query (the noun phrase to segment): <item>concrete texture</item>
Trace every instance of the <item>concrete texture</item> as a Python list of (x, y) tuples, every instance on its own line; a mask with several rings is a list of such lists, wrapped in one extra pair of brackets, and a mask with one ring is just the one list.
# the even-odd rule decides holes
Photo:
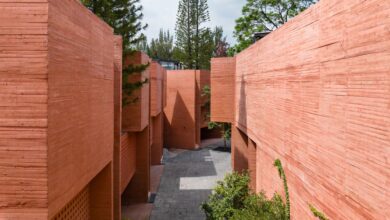
[(202, 92), (202, 88), (206, 85), (210, 84), (210, 72), (203, 70), (176, 70), (172, 71), (167, 71), (167, 84), (166, 89), (167, 93), (166, 100), (167, 105), (164, 109), (164, 113), (165, 117), (164, 122), (164, 145), (170, 148), (195, 149), (200, 147), (200, 138), (201, 134), (200, 129), (206, 125), (205, 117), (202, 117), (202, 112), (204, 116), (205, 109), (202, 109), (205, 99), (201, 96)]
[(222, 180), (225, 174), (231, 171), (230, 160), (230, 153), (219, 151), (218, 146), (222, 146), (222, 141), (219, 141), (217, 145), (215, 140), (208, 142), (213, 144), (195, 151), (179, 150), (164, 151), (164, 161), (165, 163), (164, 170), (151, 216), (150, 220), (196, 220), (205, 219), (205, 215), (200, 208), (201, 203), (207, 200), (208, 196), (218, 180)]
[[(150, 83), (146, 83), (140, 89), (134, 90), (129, 98), (125, 93), (123, 96), (128, 103), (123, 107), (122, 112), (122, 132), (140, 132), (144, 130), (149, 124), (150, 116)], [(147, 64), (151, 62), (150, 58), (143, 52), (136, 52), (132, 54), (125, 58), (124, 64), (127, 68), (127, 66), (135, 66), (143, 64), (143, 65)], [(150, 66), (141, 73), (135, 73), (128, 76), (128, 79), (123, 79), (131, 83), (142, 82), (146, 79), (150, 80)]]
[[(233, 146), (234, 158), (242, 161), (235, 161), (234, 165), (247, 167), (256, 173), (256, 191), (265, 190), (270, 197), (275, 191), (283, 192), (283, 185), (273, 164), (274, 160), (278, 158), (282, 161), (289, 184), (292, 219), (315, 219), (309, 209), (307, 203), (311, 203), (331, 219), (386, 219), (390, 214), (389, 186), (390, 176), (390, 110), (389, 106), (390, 94), (390, 16), (390, 2), (378, 0), (322, 0), (315, 5), (236, 56), (234, 111)], [(222, 88), (222, 81), (212, 80), (212, 88)], [(217, 114), (211, 118), (222, 118), (226, 117), (223, 111), (211, 111)], [(241, 146), (235, 146), (239, 141), (236, 137), (248, 141)], [(212, 94), (217, 100), (221, 94)], [(244, 133), (241, 137), (237, 129)], [(224, 67), (220, 65), (212, 70)]]
[[(112, 187), (111, 182), (112, 172), (114, 116), (114, 36), (111, 28), (76, 0), (48, 0), (26, 1), (0, 1), (0, 49), (1, 53), (0, 68), (0, 100), (1, 104), (0, 113), (0, 219), (50, 219), (66, 209), (66, 205), (87, 188), (95, 194), (86, 207), (94, 219), (112, 219)], [(101, 186), (100, 191), (95, 193), (96, 186)], [(93, 217), (97, 213), (101, 217)], [(99, 211), (94, 212), (99, 205)]]
[(234, 120), (234, 91), (235, 81), (236, 59), (233, 57), (229, 57), (225, 58), (213, 58), (211, 61), (211, 83), (212, 87), (211, 92), (211, 103), (210, 107), (211, 117), (211, 121), (232, 123)]

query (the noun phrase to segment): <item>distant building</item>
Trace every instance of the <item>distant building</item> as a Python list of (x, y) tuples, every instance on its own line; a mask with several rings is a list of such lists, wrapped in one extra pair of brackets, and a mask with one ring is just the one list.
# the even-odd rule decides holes
[(157, 59), (155, 60), (163, 67), (168, 70), (178, 70), (183, 69), (183, 65), (178, 61), (171, 60)]

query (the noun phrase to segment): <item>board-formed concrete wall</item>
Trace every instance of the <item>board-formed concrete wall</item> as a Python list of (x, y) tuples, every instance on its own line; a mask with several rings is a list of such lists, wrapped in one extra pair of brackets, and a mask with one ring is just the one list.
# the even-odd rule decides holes
[(163, 136), (164, 131), (163, 120), (163, 109), (165, 106), (166, 75), (166, 69), (162, 67), (159, 63), (155, 61), (151, 63), (150, 76), (150, 97), (151, 127), (150, 137), (151, 143), (151, 165), (160, 165), (163, 153)]
[(203, 70), (173, 70), (167, 71), (166, 102), (166, 106), (164, 109), (165, 120), (164, 118), (164, 142), (167, 147), (171, 148), (194, 149), (198, 148), (200, 144), (200, 129), (205, 123), (204, 117), (201, 116), (202, 108), (201, 108), (205, 101), (202, 96), (202, 88), (210, 82), (210, 72)]
[[(123, 108), (122, 115), (122, 130), (126, 132), (140, 132), (144, 130), (149, 124), (150, 106), (150, 83), (144, 83), (142, 88), (134, 90), (130, 97), (125, 94), (122, 96), (126, 98), (126, 102)], [(124, 62), (125, 66), (134, 65), (134, 66), (141, 65), (145, 65), (151, 62), (150, 58), (146, 54), (142, 52), (137, 52), (127, 57)], [(128, 78), (122, 80), (126, 80), (131, 83), (143, 82), (150, 79), (150, 66), (141, 73), (134, 73), (128, 76)]]
[(233, 57), (229, 58), (213, 58), (211, 61), (211, 82), (212, 86), (211, 93), (211, 104), (210, 109), (211, 117), (210, 121), (221, 122), (225, 122), (229, 123), (233, 122), (234, 118), (234, 100), (235, 73), (236, 67), (235, 65), (236, 59)]
[(47, 207), (48, 200), (47, 196), (48, 190), (47, 143), (48, 85), (48, 71), (47, 67), (48, 61), (48, 5), (47, 0), (25, 3), (19, 1), (19, 7), (16, 7), (16, 2), (0, 2), (0, 49), (1, 53), (0, 66), (0, 100), (1, 104), (0, 115), (0, 219), (47, 219), (48, 212)]
[(247, 156), (243, 157), (256, 162), (256, 190), (266, 190), (270, 197), (275, 190), (283, 193), (282, 183), (273, 164), (275, 159), (280, 158), (285, 168), (290, 191), (292, 219), (315, 219), (307, 206), (309, 202), (327, 215), (331, 219), (386, 219), (390, 214), (389, 190), (390, 170), (389, 161), (390, 133), (390, 61), (390, 2), (375, 0), (321, 0), (321, 1), (249, 48), (236, 56), (235, 91), (235, 116), (234, 125), (256, 143), (256, 161)]
[(4, 58), (0, 62), (1, 117), (0, 122), (0, 186), (0, 219), (50, 219), (60, 212), (69, 213), (65, 206), (80, 195), (89, 195), (83, 208), (92, 219), (112, 219), (112, 170), (113, 142), (113, 89), (114, 37), (112, 29), (75, 0), (64, 1), (60, 0), (10, 1), (0, 3), (0, 49)]

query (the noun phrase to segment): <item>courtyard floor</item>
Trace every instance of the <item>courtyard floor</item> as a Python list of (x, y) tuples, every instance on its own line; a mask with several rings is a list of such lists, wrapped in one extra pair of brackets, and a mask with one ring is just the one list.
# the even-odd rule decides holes
[(160, 183), (154, 203), (150, 219), (153, 220), (202, 220), (206, 218), (200, 207), (202, 202), (206, 201), (211, 191), (215, 186), (218, 180), (222, 180), (226, 173), (231, 172), (231, 162), (230, 153), (220, 146), (224, 144), (220, 139), (216, 140), (207, 140), (202, 143), (202, 147), (198, 150), (193, 151), (179, 150), (166, 150), (164, 153), (164, 168)]

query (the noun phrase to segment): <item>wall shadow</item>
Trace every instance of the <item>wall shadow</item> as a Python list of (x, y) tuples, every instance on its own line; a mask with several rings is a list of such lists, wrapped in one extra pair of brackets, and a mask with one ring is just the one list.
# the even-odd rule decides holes
[(165, 117), (166, 124), (166, 128), (165, 132), (167, 133), (166, 138), (166, 147), (171, 148), (186, 148), (193, 149), (196, 143), (195, 139), (196, 129), (195, 122), (191, 114), (180, 93), (178, 91), (176, 94), (174, 107), (173, 108), (173, 113), (174, 117), (173, 117), (171, 122)]

